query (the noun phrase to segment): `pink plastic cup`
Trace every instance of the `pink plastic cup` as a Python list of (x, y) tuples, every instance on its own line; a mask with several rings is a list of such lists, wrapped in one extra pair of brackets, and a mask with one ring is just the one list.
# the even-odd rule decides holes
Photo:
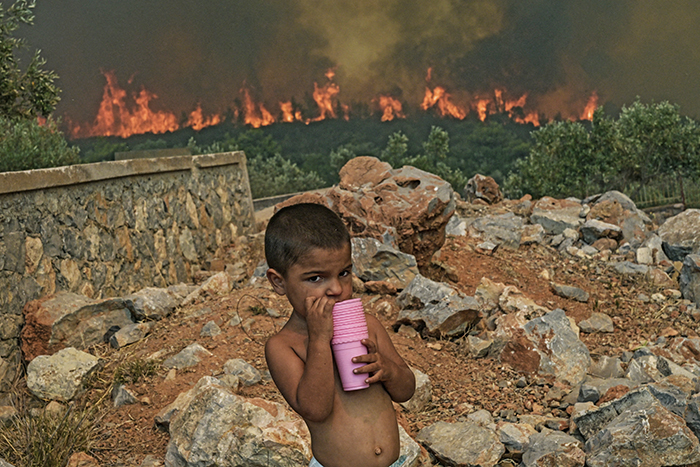
[(364, 366), (366, 363), (353, 363), (352, 358), (358, 356), (367, 354), (367, 348), (358, 339), (354, 341), (343, 343), (332, 344), (333, 352), (343, 388), (346, 391), (358, 390), (368, 388), (369, 384), (365, 381), (369, 374), (363, 373), (358, 374), (352, 373), (354, 369)]

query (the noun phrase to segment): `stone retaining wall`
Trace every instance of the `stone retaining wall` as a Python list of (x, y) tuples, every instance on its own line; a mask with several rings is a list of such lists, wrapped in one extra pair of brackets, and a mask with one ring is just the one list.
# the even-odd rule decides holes
[(18, 339), (23, 322), (22, 309), (28, 301), (59, 291), (71, 291), (93, 298), (111, 297), (128, 294), (149, 286), (163, 287), (183, 282), (190, 283), (201, 264), (238, 236), (253, 232), (254, 216), (244, 153), (233, 153), (119, 161), (19, 172), (0, 173), (0, 381), (7, 382), (17, 370), (20, 361)]

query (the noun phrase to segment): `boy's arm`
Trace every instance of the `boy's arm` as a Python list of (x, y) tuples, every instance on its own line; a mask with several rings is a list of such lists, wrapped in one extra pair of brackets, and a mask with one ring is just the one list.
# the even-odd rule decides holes
[(398, 353), (386, 331), (379, 321), (371, 315), (366, 315), (371, 337), (376, 335), (376, 343), (373, 339), (362, 340), (368, 349), (368, 354), (363, 356), (355, 357), (354, 361), (368, 363), (364, 366), (355, 371), (361, 373), (373, 373), (366, 381), (370, 383), (381, 382), (394, 402), (404, 402), (411, 398), (415, 390), (415, 379), (414, 374)]
[(332, 303), (328, 305), (325, 299), (320, 299), (308, 308), (307, 324), (309, 322), (306, 362), (302, 360), (285, 337), (278, 335), (268, 340), (265, 350), (268, 367), (275, 383), (285, 399), (295, 411), (308, 421), (321, 422), (327, 418), (332, 411), (335, 393), (334, 368), (330, 340), (332, 336), (332, 319), (329, 332), (324, 310), (328, 307), (332, 313)]

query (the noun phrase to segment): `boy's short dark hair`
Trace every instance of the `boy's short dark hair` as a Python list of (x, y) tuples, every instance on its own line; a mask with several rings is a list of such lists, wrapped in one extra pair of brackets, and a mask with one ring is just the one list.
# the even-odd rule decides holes
[(287, 274), (288, 269), (313, 248), (334, 249), (341, 249), (350, 243), (350, 235), (346, 226), (336, 213), (323, 205), (312, 203), (301, 203), (282, 208), (272, 216), (267, 227), (265, 237), (265, 256), (269, 267), (283, 275)]

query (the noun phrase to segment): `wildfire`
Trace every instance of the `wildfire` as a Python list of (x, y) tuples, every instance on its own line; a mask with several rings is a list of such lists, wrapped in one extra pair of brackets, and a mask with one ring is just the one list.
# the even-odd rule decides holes
[(103, 72), (107, 82), (104, 89), (101, 103), (94, 123), (91, 128), (84, 130), (79, 126), (75, 127), (72, 132), (73, 137), (105, 136), (119, 136), (125, 138), (134, 134), (151, 133), (157, 134), (177, 130), (179, 126), (176, 117), (173, 113), (165, 111), (153, 111), (150, 107), (150, 102), (158, 97), (144, 88), (137, 94), (132, 97), (135, 105), (127, 106), (127, 93), (119, 87), (113, 71)]
[(405, 116), (402, 109), (402, 105), (400, 101), (390, 96), (379, 96), (379, 106), (382, 110), (382, 114), (381, 121), (390, 121), (396, 118), (405, 118)]
[[(106, 82), (98, 112), (93, 124), (83, 126), (67, 119), (72, 137), (79, 138), (95, 136), (117, 136), (125, 138), (134, 134), (171, 132), (179, 129), (178, 120), (173, 112), (151, 110), (151, 103), (158, 97), (144, 88), (130, 95), (118, 85), (114, 72), (103, 72)], [(419, 106), (423, 111), (434, 110), (439, 116), (464, 120), (472, 111), (481, 122), (495, 114), (504, 114), (516, 122), (540, 126), (540, 116), (536, 110), (526, 109), (528, 93), (515, 98), (509, 97), (505, 88), (493, 89), (493, 95), (478, 95), (466, 100), (462, 92), (458, 103), (444, 86), (431, 85), (432, 71), (430, 67), (427, 72), (425, 93)], [(312, 97), (318, 108), (316, 117), (308, 118), (303, 115), (306, 111), (289, 100), (279, 102), (279, 110), (271, 111), (261, 102), (256, 102), (245, 83), (240, 90), (242, 97), (241, 104), (232, 106), (233, 115), (242, 115), (246, 125), (257, 128), (279, 122), (316, 122), (321, 120), (338, 118), (338, 113), (343, 113), (345, 120), (349, 119), (350, 107), (339, 100), (340, 86), (334, 81), (335, 73), (331, 68), (325, 75), (327, 81), (323, 86), (315, 82)], [(390, 95), (381, 95), (372, 100), (383, 122), (406, 117), (402, 102)], [(183, 125), (198, 131), (206, 127), (216, 125), (224, 121), (223, 114), (204, 115), (200, 103), (190, 114)], [(598, 105), (598, 94), (593, 92), (579, 118), (591, 120)]]
[(320, 116), (310, 120), (313, 122), (323, 120), (327, 118), (337, 118), (336, 113), (333, 107), (335, 97), (339, 94), (340, 90), (339, 86), (332, 81), (335, 74), (331, 69), (326, 74), (328, 81), (323, 87), (319, 87), (315, 81), (314, 86), (313, 98), (317, 105), (320, 111)]
[(217, 125), (223, 121), (222, 117), (218, 115), (213, 115), (208, 117), (204, 117), (201, 107), (201, 104), (198, 104), (197, 108), (192, 112), (190, 114), (186, 125), (197, 131), (209, 126)]
[(580, 118), (582, 120), (593, 120), (593, 115), (595, 111), (598, 106), (598, 96), (596, 91), (593, 91)]

